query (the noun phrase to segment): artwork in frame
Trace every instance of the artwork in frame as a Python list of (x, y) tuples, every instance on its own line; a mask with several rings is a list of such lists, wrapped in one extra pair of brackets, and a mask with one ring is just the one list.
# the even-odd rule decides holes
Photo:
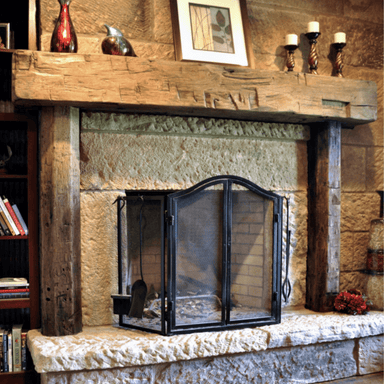
[(0, 23), (0, 49), (10, 49), (10, 23)]
[(176, 60), (182, 60), (228, 64), (253, 67), (252, 45), (247, 12), (245, 0), (171, 0), (172, 21), (174, 33)]

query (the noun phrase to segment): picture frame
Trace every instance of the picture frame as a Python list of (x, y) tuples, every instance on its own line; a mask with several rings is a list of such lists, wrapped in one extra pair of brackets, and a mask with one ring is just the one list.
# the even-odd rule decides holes
[(0, 23), (0, 47), (2, 43), (5, 46), (1, 48), (3, 49), (10, 49), (10, 23)]
[(190, 61), (207, 62), (249, 67), (254, 67), (251, 36), (246, 5), (246, 0), (170, 0), (176, 60), (183, 61)]

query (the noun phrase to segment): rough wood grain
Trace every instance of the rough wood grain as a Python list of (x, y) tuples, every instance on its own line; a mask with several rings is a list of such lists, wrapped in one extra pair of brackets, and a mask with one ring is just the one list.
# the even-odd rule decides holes
[(308, 165), (309, 171), (308, 244), (307, 277), (307, 308), (322, 312), (332, 310), (333, 306), (333, 300), (339, 289), (340, 261), (340, 213), (341, 191), (341, 124), (337, 122), (327, 122), (312, 131), (308, 149), (309, 156)]
[(64, 54), (30, 51), (16, 51), (13, 55), (13, 101), (19, 105), (41, 105), (48, 106), (63, 105), (102, 110), (129, 111), (207, 116), (280, 122), (309, 123), (329, 120), (340, 121), (346, 127), (375, 121), (377, 113), (377, 88), (375, 82), (294, 73), (263, 71), (247, 68), (209, 64), (167, 61), (153, 61), (137, 58), (102, 55)]
[(80, 332), (82, 328), (80, 273), (80, 181), (79, 158), (79, 110), (69, 107), (48, 107), (42, 109), (40, 136), (40, 239), (41, 296), (42, 333), (47, 336), (61, 336)]

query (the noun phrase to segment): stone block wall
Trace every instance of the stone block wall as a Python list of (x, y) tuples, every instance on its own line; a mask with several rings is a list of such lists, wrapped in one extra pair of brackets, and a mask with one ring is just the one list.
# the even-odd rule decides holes
[[(116, 250), (114, 245), (99, 241), (99, 227), (103, 228), (103, 238), (114, 235), (110, 203), (124, 188), (181, 189), (210, 176), (243, 169), (240, 174), (253, 180), (265, 188), (294, 194), (292, 224), (295, 228), (294, 247), (291, 270), (297, 270), (292, 305), (304, 304), (306, 243), (306, 145), (304, 141), (287, 141), (283, 134), (279, 143), (268, 141), (256, 141), (246, 139), (244, 144), (233, 138), (222, 139), (221, 133), (232, 129), (226, 122), (212, 131), (210, 119), (203, 124), (197, 120), (191, 132), (187, 119), (175, 119), (176, 123), (158, 119), (155, 124), (150, 118), (141, 117), (129, 135), (122, 136), (110, 133), (112, 123), (120, 124), (122, 116), (99, 114), (83, 121), (82, 148), (82, 181), (83, 253), (84, 324), (108, 324), (111, 320), (110, 311), (100, 310), (108, 307), (110, 292), (88, 283), (90, 277), (109, 281), (115, 278), (115, 269), (111, 268)], [(257, 68), (278, 71), (285, 71), (286, 53), (284, 47), (286, 33), (299, 34), (299, 47), (295, 54), (297, 72), (308, 72), (309, 44), (305, 36), (307, 22), (314, 20), (319, 21), (321, 34), (318, 40), (319, 75), (332, 76), (335, 53), (332, 48), (333, 34), (342, 31), (347, 33), (347, 45), (344, 49), (344, 74), (346, 78), (372, 80), (378, 84), (378, 118), (376, 122), (342, 131), (341, 262), (340, 289), (358, 288), (366, 291), (367, 285), (380, 287), (380, 282), (371, 282), (361, 272), (365, 267), (370, 221), (379, 216), (379, 196), (375, 191), (384, 189), (383, 76), (383, 2), (379, 0), (348, 0), (315, 2), (310, 0), (247, 0), (253, 51)], [(130, 41), (139, 57), (151, 59), (175, 60), (169, 0), (72, 0), (70, 12), (79, 39), (79, 53), (101, 53), (101, 43), (106, 31), (104, 23), (119, 28)], [(50, 39), (59, 10), (58, 1), (39, 0), (40, 50), (49, 50)], [(201, 162), (199, 167), (186, 166), (192, 152), (198, 150)], [(280, 177), (263, 172), (261, 164), (280, 169)], [(158, 146), (159, 136), (154, 135), (160, 129), (169, 134)], [(208, 131), (213, 137), (196, 138), (192, 133)], [(290, 152), (295, 155), (283, 164), (278, 162)], [(153, 167), (162, 167), (163, 176), (154, 175)], [(146, 151), (154, 155), (149, 162), (142, 157)], [(181, 178), (177, 176), (183, 166), (185, 175)], [(172, 131), (174, 125), (178, 125), (180, 130)], [(260, 132), (270, 129), (258, 126)], [(145, 134), (141, 134), (143, 126), (147, 129)], [(97, 296), (89, 294), (94, 288)], [(123, 165), (123, 157), (130, 172)], [(135, 117), (125, 116), (130, 121)]]

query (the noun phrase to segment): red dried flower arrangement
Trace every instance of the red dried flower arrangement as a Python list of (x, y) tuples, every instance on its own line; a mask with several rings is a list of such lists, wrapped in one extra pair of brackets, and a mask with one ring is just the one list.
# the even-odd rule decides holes
[(336, 311), (349, 314), (355, 315), (359, 315), (368, 313), (372, 304), (370, 300), (358, 290), (352, 288), (351, 290), (340, 292), (336, 298), (334, 304)]

